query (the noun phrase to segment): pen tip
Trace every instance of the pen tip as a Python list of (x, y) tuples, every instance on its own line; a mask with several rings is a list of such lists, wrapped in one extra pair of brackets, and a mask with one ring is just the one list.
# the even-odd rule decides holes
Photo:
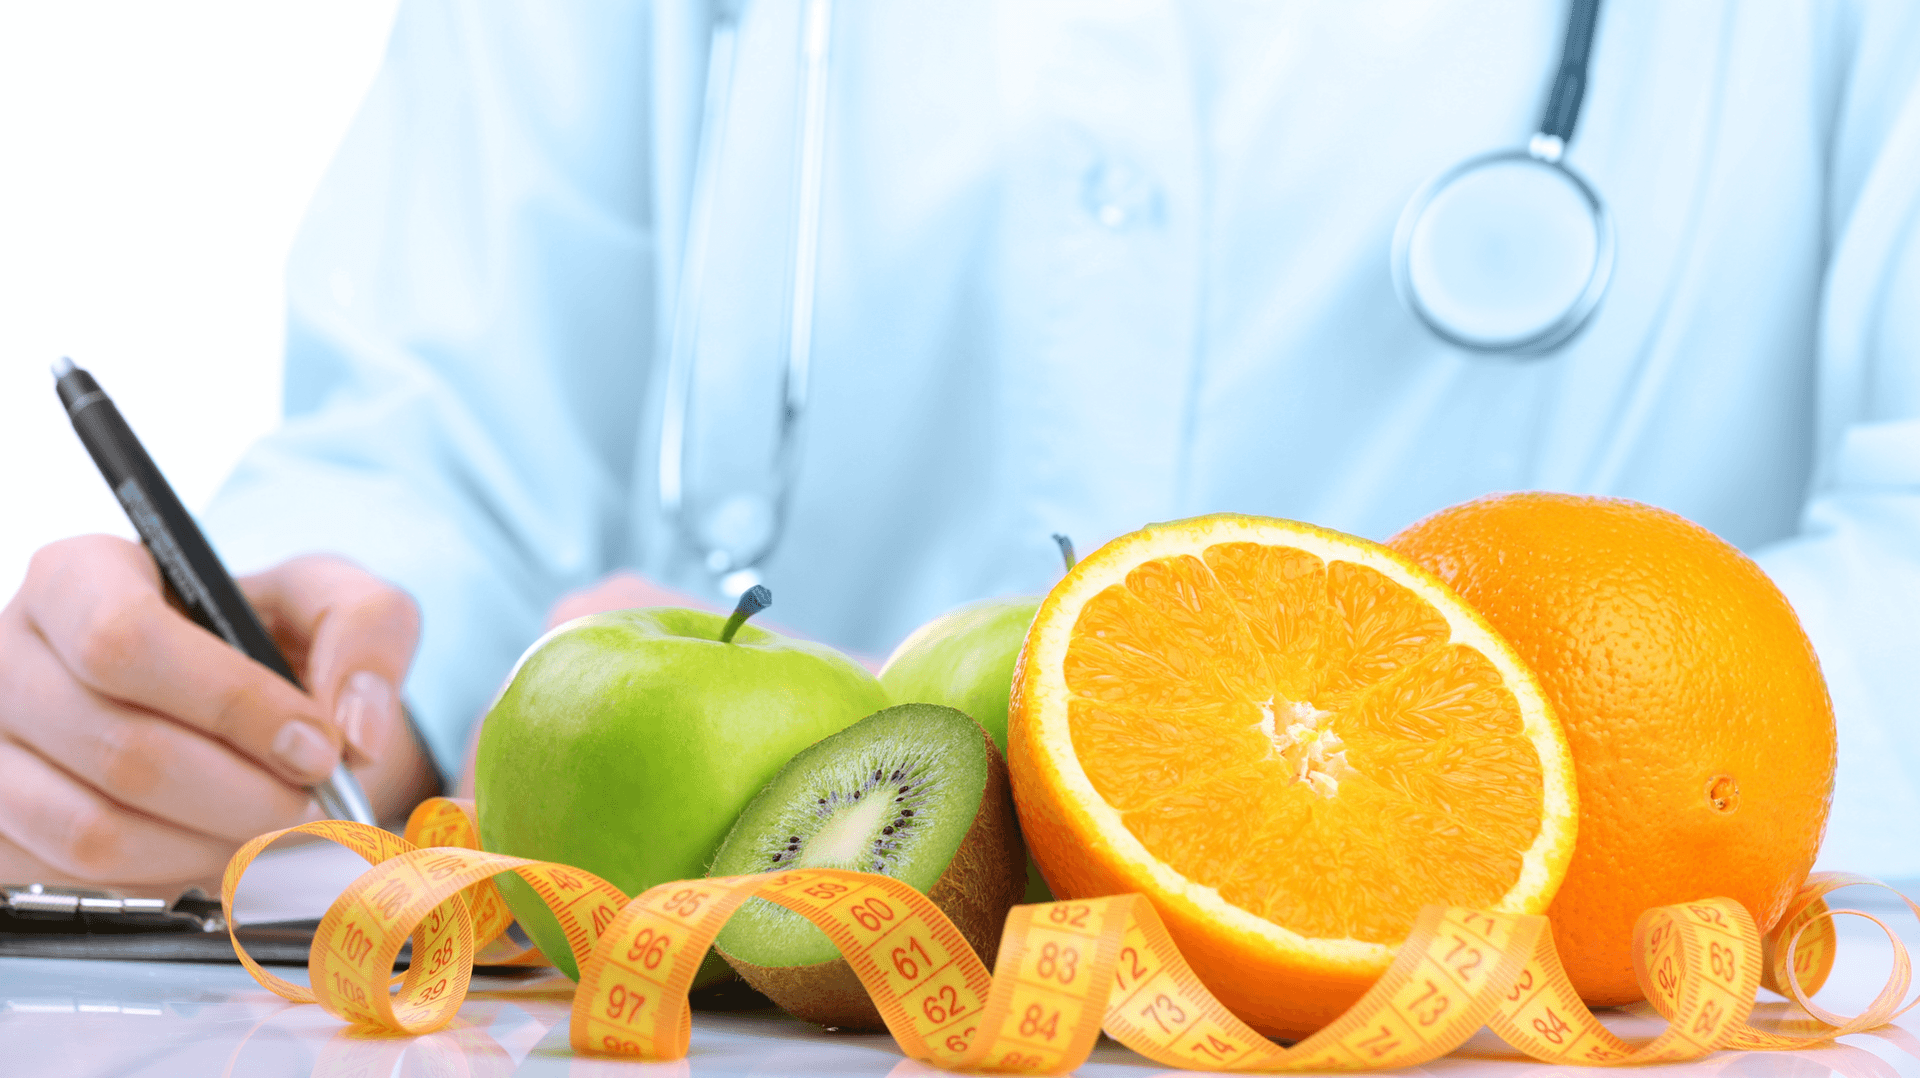
[(52, 372), (57, 381), (74, 372), (77, 368), (70, 358), (63, 356), (52, 365)]

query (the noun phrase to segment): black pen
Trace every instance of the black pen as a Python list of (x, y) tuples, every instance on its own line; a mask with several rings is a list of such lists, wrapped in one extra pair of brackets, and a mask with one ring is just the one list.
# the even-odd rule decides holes
[[(64, 357), (53, 366), (56, 389), (75, 430), (160, 569), (163, 580), (193, 621), (304, 691), (292, 669), (193, 520), (113, 404), (89, 373)], [(364, 791), (343, 762), (311, 791), (328, 817), (378, 826)]]

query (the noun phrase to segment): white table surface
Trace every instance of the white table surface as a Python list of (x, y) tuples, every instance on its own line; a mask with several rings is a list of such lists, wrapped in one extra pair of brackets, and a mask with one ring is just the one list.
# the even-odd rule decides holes
[[(237, 965), (0, 958), (0, 1074), (25, 1078), (65, 1076), (346, 1076), (378, 1078), (514, 1075), (643, 1076), (853, 1075), (892, 1078), (939, 1074), (904, 1059), (888, 1035), (831, 1034), (773, 1011), (695, 1014), (690, 1057), (681, 1064), (650, 1064), (572, 1055), (566, 1037), (572, 983), (552, 972), (477, 979), (455, 1027), (417, 1038), (359, 1035), (314, 1005), (292, 1005), (260, 987)], [(1740, 1078), (1920, 1078), (1920, 1010), (1895, 1026), (1817, 1049), (1782, 1053), (1720, 1053), (1695, 1063), (1646, 1068), (1638, 1072)], [(1841, 918), (1840, 962), (1817, 1002), (1848, 1013), (1865, 1005), (1884, 980), (1892, 950), (1877, 928), (1857, 918)], [(1484, 1030), (1458, 1053), (1414, 1071), (1442, 1078), (1574, 1078), (1580, 1069), (1543, 1065), (1518, 1057)], [(1081, 1074), (1093, 1076), (1172, 1074), (1104, 1038)], [(1912, 947), (1920, 942), (1913, 920), (1856, 889), (1838, 895), (1836, 905), (1876, 905)], [(1603, 1011), (1606, 1022), (1624, 1036), (1651, 1036), (1662, 1024), (1651, 1015)], [(1788, 1004), (1765, 1001), (1758, 1014), (1785, 1018)], [(304, 969), (275, 969), (290, 980), (304, 981)]]

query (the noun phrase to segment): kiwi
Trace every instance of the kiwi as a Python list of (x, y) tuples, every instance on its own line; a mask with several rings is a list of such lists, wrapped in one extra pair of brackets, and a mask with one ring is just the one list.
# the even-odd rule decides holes
[[(1024, 895), (1026, 858), (1015, 818), (1005, 760), (986, 732), (959, 709), (929, 704), (907, 704), (884, 709), (801, 751), (748, 804), (718, 849), (710, 875), (735, 875), (809, 867), (843, 868), (890, 875), (926, 893), (991, 967), (1007, 913)], [(884, 1030), (882, 1018), (853, 971), (826, 935), (798, 913), (756, 898), (739, 908), (716, 939), (716, 950), (753, 987), (792, 1015), (821, 1025), (853, 1030)]]

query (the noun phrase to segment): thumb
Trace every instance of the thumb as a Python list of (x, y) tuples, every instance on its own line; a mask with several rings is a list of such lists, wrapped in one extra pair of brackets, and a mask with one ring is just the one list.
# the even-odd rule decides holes
[(402, 723), (399, 693), (419, 639), (418, 608), (407, 594), (344, 559), (324, 554), (300, 557), (238, 582), (274, 633), (303, 642), (307, 660), (303, 676), (323, 715), (330, 717), (347, 743), (349, 764), (363, 765), (381, 757)]

